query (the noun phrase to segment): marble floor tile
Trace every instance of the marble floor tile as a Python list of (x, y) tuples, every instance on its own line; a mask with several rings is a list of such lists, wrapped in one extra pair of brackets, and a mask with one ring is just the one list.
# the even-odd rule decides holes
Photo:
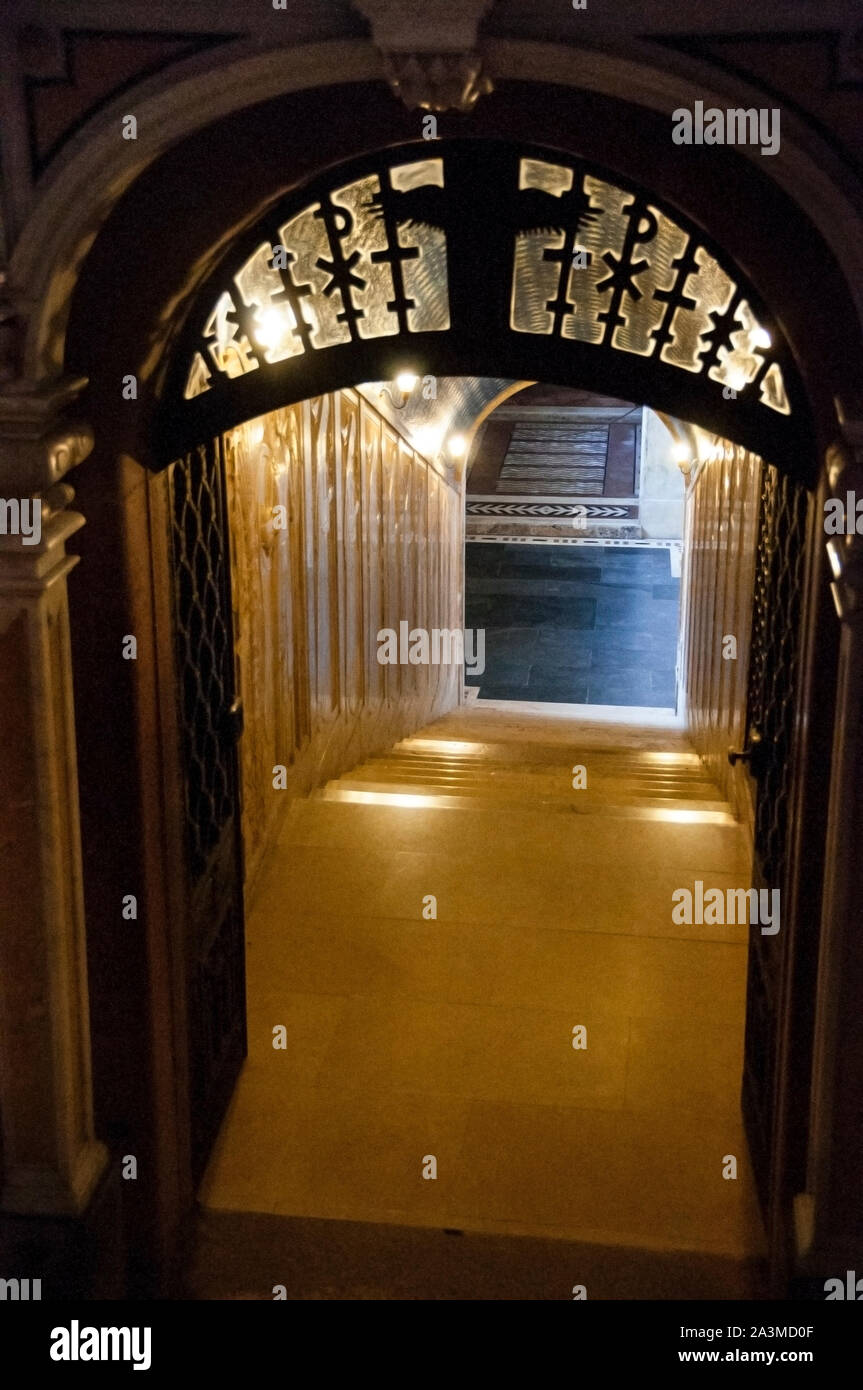
[[(534, 701), (560, 704), (571, 703), (673, 708), (676, 701), (675, 673), (679, 610), (679, 581), (670, 577), (669, 552), (662, 550), (591, 548), (589, 564), (569, 550), (565, 555), (552, 546), (488, 545), (466, 547), (466, 626), (485, 629), (487, 658), (484, 675), (468, 680), (484, 700), (517, 700), (526, 681)], [(596, 674), (586, 682), (575, 674), (589, 668)]]

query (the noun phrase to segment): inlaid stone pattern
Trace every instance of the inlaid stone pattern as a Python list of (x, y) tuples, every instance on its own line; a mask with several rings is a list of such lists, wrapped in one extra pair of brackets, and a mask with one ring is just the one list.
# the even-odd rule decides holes
[(466, 505), (467, 517), (534, 518), (544, 519), (559, 518), (576, 518), (620, 520), (638, 518), (638, 503), (572, 502), (491, 501), (484, 499), (468, 499)]
[(608, 424), (566, 424), (522, 421), (515, 424), (499, 477), (496, 491), (505, 494), (581, 496), (602, 496), (608, 448)]

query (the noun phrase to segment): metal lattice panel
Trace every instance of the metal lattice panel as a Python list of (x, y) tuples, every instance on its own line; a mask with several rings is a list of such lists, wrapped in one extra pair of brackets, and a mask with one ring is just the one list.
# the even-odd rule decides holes
[[(782, 330), (736, 266), (675, 208), (658, 206), (650, 194), (567, 155), (492, 141), (446, 141), (434, 158), (417, 158), (417, 146), (379, 152), (330, 171), (282, 199), (240, 243), (201, 292), (188, 320), (163, 392), (166, 437), (171, 445), (213, 435), (269, 407), (267, 384), (276, 381), (281, 402), (319, 393), (332, 369), (343, 384), (382, 376), (370, 368), (436, 359), (437, 375), (521, 375), (530, 379), (569, 380), (569, 373), (604, 369), (633, 399), (665, 401), (676, 390), (683, 415), (716, 429), (721, 414), (764, 457), (780, 458), (809, 428), (804, 393)], [(499, 355), (500, 370), (489, 370), (492, 350)]]
[(228, 583), (223, 525), (223, 495), (217, 442), (191, 452), (186, 459), (173, 465), (171, 474), (175, 601), (178, 663), (179, 702), (185, 748), (186, 794), (186, 818), (192, 876), (196, 880), (203, 872), (225, 826), (235, 809), (232, 780), (222, 722), (232, 698), (231, 644), (227, 624), (231, 613), (225, 597)]
[(776, 887), (783, 886), (787, 852), (789, 797), (792, 780), (792, 751), (798, 677), (800, 624), (809, 496), (806, 489), (772, 466), (764, 466), (753, 603), (753, 621), (748, 704), (749, 725), (760, 730), (769, 752), (760, 781), (756, 810), (755, 851), (764, 883)]
[(194, 352), (183, 395), (189, 400), (211, 388), (212, 368), (231, 379), (257, 369), (261, 361), (270, 364), (310, 351), (403, 332), (443, 331), (449, 327), (445, 233), (442, 228), (397, 215), (399, 200), (419, 196), (419, 190), (439, 191), (443, 184), (443, 160), (431, 159), (401, 165), (330, 189), (279, 227), (277, 241), (261, 243), (234, 276), (231, 287), (221, 291), (203, 327), (204, 352)]
[[(756, 559), (748, 700), (748, 731), (760, 733), (754, 835), (754, 886), (780, 891), (780, 907), (786, 905), (786, 875), (793, 776), (795, 719), (800, 671), (800, 639), (809, 498), (806, 489), (770, 465), (764, 465)], [(776, 1095), (777, 1044), (781, 979), (788, 931), (781, 919), (778, 933), (765, 935), (756, 925), (750, 932), (743, 1100), (754, 1167), (763, 1206), (768, 1202)]]
[[(766, 360), (772, 340), (735, 281), (695, 239), (666, 214), (622, 188), (557, 163), (523, 157), (513, 206), (523, 214), (523, 226), (513, 229), (510, 327), (519, 332), (559, 335), (646, 356), (658, 353), (665, 362), (692, 372), (704, 372), (721, 385), (738, 391), (757, 383), (763, 405), (786, 415), (790, 412), (779, 366)], [(432, 159), (394, 167), (330, 190), (279, 228), (279, 243), (258, 245), (217, 298), (204, 326), (205, 354), (195, 351), (183, 393), (189, 399), (211, 389), (211, 365), (230, 379), (304, 352), (402, 332), (441, 331), (449, 327), (444, 160)], [(530, 226), (544, 216), (550, 225)]]

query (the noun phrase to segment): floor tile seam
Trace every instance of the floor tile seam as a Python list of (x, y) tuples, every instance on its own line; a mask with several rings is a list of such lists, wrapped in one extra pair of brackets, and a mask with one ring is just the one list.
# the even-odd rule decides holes
[[(698, 937), (675, 933), (652, 934), (643, 932), (596, 930), (582, 930), (568, 926), (530, 926), (521, 921), (501, 923), (500, 919), (473, 918), (466, 922), (456, 918), (436, 920), (435, 925), (456, 928), (474, 926), (484, 930), (498, 931), (502, 928), (520, 932), (523, 926), (526, 931), (551, 932), (568, 936), (605, 937), (615, 940), (661, 940), (691, 942), (702, 942), (713, 945), (738, 947), (745, 945), (747, 941), (728, 941), (711, 937)], [(317, 922), (322, 919), (343, 922), (347, 920), (383, 923), (402, 922), (418, 926), (424, 925), (423, 919), (383, 913), (363, 914), (348, 910), (337, 913), (332, 913), (310, 910), (307, 914), (291, 913), (292, 921)], [(254, 924), (249, 931), (249, 938), (254, 945)]]
[[(697, 936), (649, 929), (641, 930), (634, 928), (610, 931), (606, 928), (596, 930), (587, 925), (573, 923), (556, 926), (555, 930), (586, 937), (606, 936), (624, 940), (639, 940), (697, 941), (716, 944), (739, 944), (748, 941), (748, 932), (737, 940), (709, 935)], [(517, 931), (521, 927), (529, 928), (527, 920), (529, 914), (525, 913), (524, 917), (514, 918), (510, 917), (489, 919), (473, 917), (463, 919), (456, 917), (438, 919), (446, 925), (463, 925), (467, 930), (472, 925), (482, 928), (494, 928)], [(415, 920), (396, 913), (389, 913), (381, 908), (376, 915), (379, 920), (389, 922), (411, 922)]]
[[(386, 850), (381, 844), (375, 844), (374, 853), (388, 862), (390, 857), (397, 858), (404, 863), (415, 860), (461, 867), (476, 864), (476, 849), (433, 849), (426, 847), (411, 849)], [(291, 849), (307, 848), (318, 853), (327, 851), (338, 864), (344, 864), (346, 858), (355, 857), (365, 865), (369, 863), (369, 847), (338, 846), (313, 844), (305, 846), (293, 845)], [(550, 851), (544, 863), (560, 860), (559, 869), (564, 872), (572, 868), (571, 857), (577, 857), (580, 863), (585, 862), (578, 844), (548, 847)], [(737, 867), (712, 868), (702, 861), (680, 869), (681, 874), (691, 874), (696, 879), (707, 874), (719, 878), (736, 878), (742, 870)], [(516, 845), (508, 854), (507, 865), (530, 865), (536, 875), (536, 852), (527, 848), (520, 854)], [(627, 859), (644, 855), (649, 864), (655, 864), (657, 853), (656, 846), (642, 848), (636, 844), (625, 847)], [(610, 871), (607, 852), (604, 858), (599, 858), (598, 847), (590, 846), (591, 851), (596, 850), (597, 866), (603, 865)], [(662, 878), (679, 872), (676, 866), (671, 870), (661, 869)], [(483, 865), (484, 875), (492, 871), (487, 861)], [(713, 828), (724, 830), (732, 827), (720, 825)], [(616, 837), (610, 833), (609, 840), (613, 842)], [(637, 872), (637, 862), (633, 867), (633, 872)]]

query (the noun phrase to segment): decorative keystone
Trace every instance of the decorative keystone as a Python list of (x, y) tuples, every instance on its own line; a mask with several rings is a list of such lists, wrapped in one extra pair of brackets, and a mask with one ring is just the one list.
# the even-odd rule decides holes
[(386, 74), (392, 90), (408, 108), (440, 112), (449, 110), (470, 111), (478, 99), (492, 90), (491, 80), (482, 72), (482, 59), (476, 48), (479, 22), (491, 8), (492, 0), (425, 0), (420, 8), (413, 0), (353, 0), (354, 6), (371, 24), (373, 41), (383, 57)]

